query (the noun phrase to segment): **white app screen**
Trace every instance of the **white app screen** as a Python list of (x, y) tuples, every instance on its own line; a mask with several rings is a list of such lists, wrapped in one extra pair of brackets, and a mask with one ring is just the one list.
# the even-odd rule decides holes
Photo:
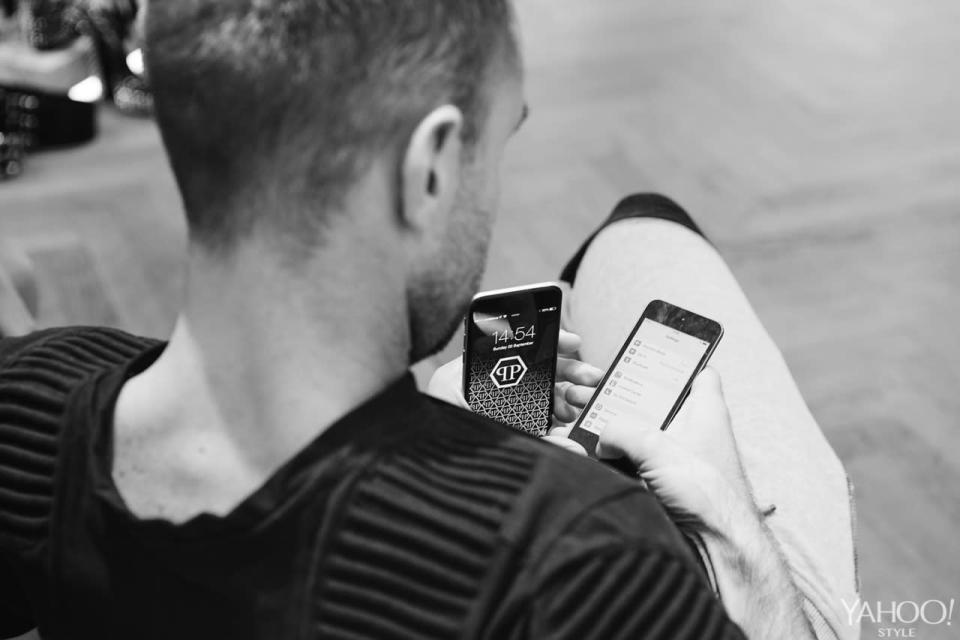
[(598, 435), (610, 424), (619, 421), (628, 421), (628, 426), (660, 428), (709, 346), (708, 342), (674, 329), (648, 318), (643, 321), (633, 336), (627, 349), (616, 363), (600, 394), (590, 407), (581, 427)]

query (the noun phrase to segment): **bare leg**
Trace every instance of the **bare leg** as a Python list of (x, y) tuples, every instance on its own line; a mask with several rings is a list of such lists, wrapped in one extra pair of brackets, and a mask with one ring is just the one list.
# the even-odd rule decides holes
[(649, 217), (631, 217), (605, 227), (590, 244), (578, 269), (565, 313), (567, 328), (583, 336), (582, 359), (603, 368), (610, 365), (621, 344), (649, 302), (659, 298), (719, 321), (726, 328), (724, 337), (710, 364), (721, 374), (737, 440), (758, 505), (776, 505), (776, 512), (766, 520), (779, 542), (806, 603), (807, 611), (820, 637), (856, 638), (859, 629), (849, 626), (842, 598), (850, 608), (857, 598), (852, 506), (845, 471), (808, 409), (776, 345), (770, 338), (723, 259), (701, 235), (677, 222)]

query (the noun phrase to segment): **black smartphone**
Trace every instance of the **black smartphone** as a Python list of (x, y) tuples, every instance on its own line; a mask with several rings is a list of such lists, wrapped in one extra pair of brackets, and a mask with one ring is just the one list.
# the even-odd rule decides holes
[(655, 300), (648, 305), (568, 436), (583, 446), (591, 457), (595, 457), (596, 444), (604, 428), (613, 422), (628, 421), (631, 426), (667, 429), (688, 395), (694, 379), (706, 365), (723, 335), (723, 327), (717, 322), (661, 300)]
[(463, 359), (463, 394), (473, 411), (534, 435), (543, 435), (549, 427), (552, 415), (561, 311), (562, 291), (556, 284), (544, 283), (479, 293), (473, 299), (465, 320)]

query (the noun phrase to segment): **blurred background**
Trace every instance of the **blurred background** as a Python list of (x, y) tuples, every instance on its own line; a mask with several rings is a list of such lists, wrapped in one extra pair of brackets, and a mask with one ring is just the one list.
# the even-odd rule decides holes
[[(504, 174), (505, 189), (485, 284), (492, 288), (554, 278), (569, 255), (626, 192), (659, 190), (686, 206), (717, 245), (783, 351), (808, 402), (857, 487), (862, 597), (870, 602), (960, 598), (960, 330), (960, 4), (946, 0), (806, 0), (730, 0), (722, 3), (634, 0), (518, 0), (527, 64), (531, 118), (508, 152)], [(142, 102), (118, 101), (109, 81), (102, 89), (110, 103), (97, 107), (98, 136), (84, 146), (26, 152), (19, 175), (0, 184), (0, 313), (11, 323), (26, 322), (29, 292), (14, 285), (25, 270), (36, 279), (36, 325), (106, 324), (149, 336), (167, 336), (176, 312), (185, 237), (180, 205), (157, 135)], [(952, 626), (917, 626), (917, 638), (960, 638), (960, 613)], [(439, 362), (459, 355), (456, 344), (415, 370), (421, 382)], [(879, 626), (865, 620), (863, 638), (879, 637)], [(0, 45), (0, 85), (12, 82), (5, 72)]]

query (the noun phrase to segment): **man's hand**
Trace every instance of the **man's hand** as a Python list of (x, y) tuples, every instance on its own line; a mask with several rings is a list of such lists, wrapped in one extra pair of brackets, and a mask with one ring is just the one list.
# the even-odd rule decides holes
[(581, 344), (581, 338), (576, 334), (561, 330), (559, 342), (554, 404), (554, 419), (555, 427), (576, 421), (584, 407), (592, 396), (604, 375), (603, 371), (578, 359), (578, 354)]
[(636, 465), (643, 479), (681, 528), (699, 533), (716, 569), (718, 588), (728, 612), (750, 638), (788, 638), (800, 640), (814, 637), (802, 610), (798, 593), (775, 541), (754, 503), (750, 487), (742, 466), (719, 377), (714, 370), (707, 369), (697, 377), (685, 405), (667, 431), (618, 425), (607, 427), (601, 435), (598, 447), (600, 457), (627, 457)]
[(721, 527), (724, 517), (720, 510), (726, 511), (725, 503), (734, 502), (741, 508), (754, 511), (752, 493), (742, 467), (719, 376), (714, 370), (707, 368), (694, 381), (689, 397), (668, 429), (643, 428), (616, 423), (605, 429), (600, 438), (597, 454), (602, 458), (627, 457), (636, 464), (641, 476), (678, 524), (689, 526), (700, 532), (708, 532)]
[[(580, 336), (561, 329), (559, 334), (557, 372), (554, 393), (554, 409), (553, 416), (555, 425), (572, 422), (577, 419), (582, 409), (593, 393), (603, 376), (603, 371), (576, 359), (581, 343)], [(456, 358), (439, 368), (430, 380), (427, 393), (439, 399), (463, 408), (470, 409), (463, 395), (462, 384), (462, 358)], [(567, 439), (558, 437), (550, 440), (565, 447), (560, 441)]]

